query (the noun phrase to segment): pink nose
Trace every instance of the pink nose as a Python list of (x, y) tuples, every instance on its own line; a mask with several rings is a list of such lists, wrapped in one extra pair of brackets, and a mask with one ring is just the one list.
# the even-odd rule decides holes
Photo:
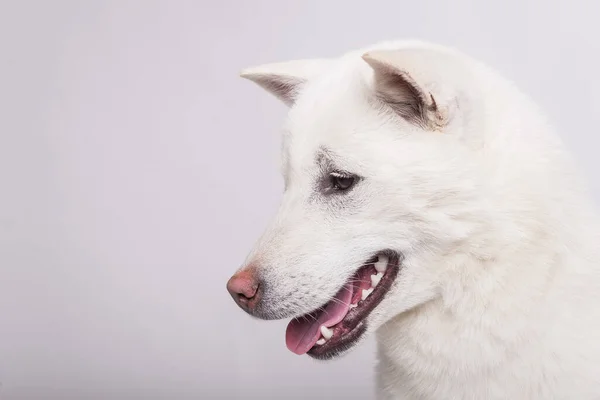
[(247, 311), (253, 311), (260, 299), (260, 284), (253, 269), (248, 268), (240, 271), (232, 276), (227, 283), (227, 289), (236, 303), (243, 309)]

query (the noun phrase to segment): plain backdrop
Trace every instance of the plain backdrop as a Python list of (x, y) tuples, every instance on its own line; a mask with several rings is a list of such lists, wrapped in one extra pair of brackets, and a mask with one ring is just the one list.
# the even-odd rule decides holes
[(341, 360), (323, 364), (290, 353), (283, 343), (286, 321), (266, 322), (253, 320), (236, 307), (225, 289), (226, 280), (239, 266), (277, 208), (283, 184), (278, 172), (279, 128), (287, 111), (280, 102), (237, 74), (245, 66), (294, 58), (334, 56), (384, 39), (419, 38), (455, 46), (487, 62), (512, 79), (538, 101), (550, 115), (589, 178), (596, 197), (600, 192), (598, 165), (600, 86), (599, 3), (595, 1), (471, 0), (364, 0), (78, 1), (0, 1), (0, 399), (368, 399), (373, 397), (374, 343), (372, 339)]

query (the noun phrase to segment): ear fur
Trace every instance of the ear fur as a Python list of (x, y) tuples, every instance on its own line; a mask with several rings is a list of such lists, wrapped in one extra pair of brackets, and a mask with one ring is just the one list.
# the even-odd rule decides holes
[(411, 122), (425, 127), (432, 130), (438, 130), (446, 124), (446, 114), (442, 105), (438, 104), (435, 96), (427, 89), (429, 81), (427, 74), (427, 69), (420, 54), (409, 54), (411, 50), (382, 50), (365, 53), (362, 57), (374, 71), (374, 89), (378, 98), (390, 106), (398, 115)]
[(322, 72), (329, 62), (323, 59), (308, 59), (306, 60), (295, 60), (284, 62), (267, 64), (246, 69), (240, 73), (241, 77), (251, 80), (276, 97), (289, 107), (293, 105), (298, 95), (307, 82)]

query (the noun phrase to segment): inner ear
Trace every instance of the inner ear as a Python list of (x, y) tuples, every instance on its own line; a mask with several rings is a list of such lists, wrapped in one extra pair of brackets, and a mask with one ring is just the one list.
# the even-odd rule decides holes
[(424, 108), (427, 104), (424, 93), (419, 88), (409, 75), (399, 71), (386, 70), (375, 75), (375, 87), (378, 96), (392, 107), (397, 112), (406, 118), (413, 116), (422, 116)]
[(267, 64), (247, 69), (241, 72), (241, 76), (254, 82), (267, 91), (279, 99), (288, 106), (292, 106), (295, 102), (299, 94), (307, 83), (312, 79), (322, 73), (329, 63), (327, 59), (307, 59), (305, 60), (295, 60), (284, 62)]
[(246, 73), (242, 73), (241, 76), (254, 82), (283, 102), (288, 107), (292, 106), (296, 99), (299, 92), (306, 82), (307, 80), (301, 77), (288, 76), (284, 75), (279, 75), (271, 73), (258, 73), (252, 74)]
[(362, 58), (370, 65), (374, 72), (374, 89), (377, 97), (389, 106), (400, 116), (410, 122), (433, 130), (438, 129), (445, 124), (445, 116), (443, 110), (439, 107), (434, 95), (426, 89), (426, 84), (418, 78), (418, 74), (409, 70), (415, 67), (406, 55), (402, 56), (398, 51), (381, 51), (364, 54)]

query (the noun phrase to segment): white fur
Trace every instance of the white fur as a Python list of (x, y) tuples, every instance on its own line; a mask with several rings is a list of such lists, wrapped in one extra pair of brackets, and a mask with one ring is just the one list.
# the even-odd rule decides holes
[[(248, 259), (265, 281), (264, 300), (267, 318), (295, 317), (325, 304), (368, 257), (381, 249), (391, 248), (403, 254), (402, 268), (393, 288), (368, 319), (368, 332), (376, 334), (378, 344), (377, 391), (380, 399), (600, 399), (600, 233), (596, 213), (578, 173), (560, 141), (536, 105), (508, 81), (480, 63), (452, 49), (415, 41), (382, 43), (329, 60), (313, 60), (267, 65), (246, 71), (243, 76), (256, 81), (291, 106), (284, 132), (282, 169), (286, 187), (279, 212)], [(438, 127), (422, 126), (402, 118), (376, 96), (376, 77), (387, 68), (409, 75), (423, 92), (433, 96), (444, 122)], [(314, 157), (324, 146), (339, 156), (339, 166), (365, 178), (345, 197), (324, 198), (315, 185), (321, 174)]]

